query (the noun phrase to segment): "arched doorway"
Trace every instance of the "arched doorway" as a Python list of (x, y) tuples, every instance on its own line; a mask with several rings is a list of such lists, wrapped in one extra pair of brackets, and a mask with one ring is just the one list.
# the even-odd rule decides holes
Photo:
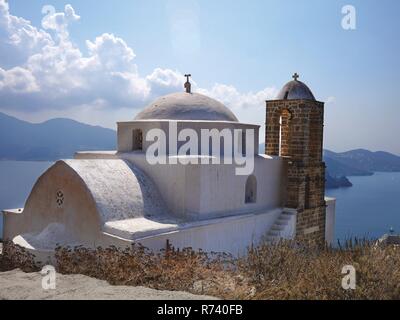
[(253, 175), (252, 175), (247, 178), (245, 189), (245, 203), (255, 203), (257, 198), (257, 184), (256, 177)]

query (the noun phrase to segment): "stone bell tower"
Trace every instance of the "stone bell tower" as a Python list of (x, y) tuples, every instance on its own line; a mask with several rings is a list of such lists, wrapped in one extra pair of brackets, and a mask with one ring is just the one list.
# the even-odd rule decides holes
[(322, 244), (325, 240), (326, 205), (325, 200), (325, 165), (322, 158), (323, 150), (323, 135), (324, 103), (316, 101), (311, 91), (303, 82), (299, 81), (297, 73), (293, 75), (293, 81), (288, 82), (282, 89), (275, 100), (266, 101), (266, 117), (265, 150), (266, 154), (274, 156), (281, 156), (287, 160), (287, 190), (285, 207), (297, 209), (297, 216), (296, 239), (301, 240), (312, 240)]

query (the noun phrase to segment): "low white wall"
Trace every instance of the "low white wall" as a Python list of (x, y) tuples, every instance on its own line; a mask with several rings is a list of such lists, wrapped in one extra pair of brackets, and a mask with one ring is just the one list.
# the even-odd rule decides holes
[(3, 240), (3, 214), (4, 213), (0, 212), (0, 240)]
[(326, 219), (325, 234), (326, 242), (333, 245), (335, 241), (334, 235), (335, 227), (335, 215), (336, 199), (327, 197), (325, 199), (327, 205), (326, 212)]
[(195, 226), (191, 226), (172, 232), (149, 237), (137, 240), (135, 241), (153, 250), (158, 250), (165, 248), (167, 239), (172, 246), (181, 249), (191, 247), (195, 250), (201, 250), (209, 252), (226, 252), (236, 256), (244, 255), (248, 248), (259, 243), (267, 233), (281, 213), (281, 209), (277, 209), (267, 212), (236, 217), (230, 217), (218, 219), (211, 224), (206, 224)]

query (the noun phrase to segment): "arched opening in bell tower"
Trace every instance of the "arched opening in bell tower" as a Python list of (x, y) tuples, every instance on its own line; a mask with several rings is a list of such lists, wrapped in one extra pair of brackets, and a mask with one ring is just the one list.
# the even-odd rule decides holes
[(289, 110), (285, 109), (281, 112), (281, 114), (279, 120), (279, 156), (284, 157), (290, 156), (290, 126), (291, 114)]

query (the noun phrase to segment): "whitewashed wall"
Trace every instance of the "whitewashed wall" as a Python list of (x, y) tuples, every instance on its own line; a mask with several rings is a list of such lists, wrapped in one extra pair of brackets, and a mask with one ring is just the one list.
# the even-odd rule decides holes
[(326, 222), (325, 233), (326, 241), (330, 244), (334, 245), (335, 243), (335, 215), (336, 199), (327, 197), (325, 198), (327, 206), (326, 211)]

